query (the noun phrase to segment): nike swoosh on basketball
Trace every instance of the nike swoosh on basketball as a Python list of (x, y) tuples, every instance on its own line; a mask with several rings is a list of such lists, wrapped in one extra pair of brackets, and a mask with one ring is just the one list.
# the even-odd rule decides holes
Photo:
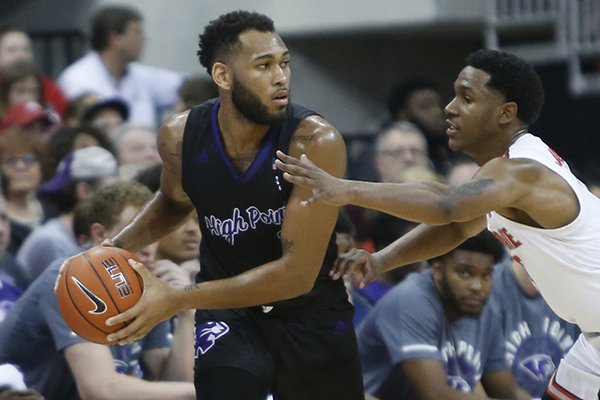
[(71, 278), (79, 288), (94, 304), (96, 308), (93, 310), (87, 311), (91, 314), (101, 314), (105, 312), (107, 308), (106, 303), (86, 287), (75, 277), (71, 277)]

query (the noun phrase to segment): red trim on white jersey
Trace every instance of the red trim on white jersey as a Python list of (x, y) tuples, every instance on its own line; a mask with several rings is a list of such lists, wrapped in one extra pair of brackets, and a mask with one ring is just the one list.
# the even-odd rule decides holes
[(557, 383), (555, 377), (556, 374), (554, 374), (546, 390), (546, 394), (553, 399), (560, 400), (582, 400), (582, 399), (574, 395)]

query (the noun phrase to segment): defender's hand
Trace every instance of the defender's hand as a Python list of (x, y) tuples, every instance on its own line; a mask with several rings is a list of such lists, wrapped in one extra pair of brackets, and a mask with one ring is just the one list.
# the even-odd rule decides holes
[(330, 272), (330, 276), (335, 280), (341, 277), (348, 277), (351, 273), (362, 275), (362, 278), (360, 282), (360, 287), (362, 287), (378, 277), (381, 273), (383, 268), (379, 259), (376, 254), (372, 254), (362, 249), (357, 249), (355, 248), (346, 253), (339, 256), (336, 260)]
[(274, 160), (277, 168), (284, 172), (284, 179), (294, 184), (305, 187), (312, 188), (313, 196), (301, 203), (304, 205), (308, 205), (320, 200), (335, 206), (341, 206), (348, 203), (347, 197), (349, 192), (349, 186), (347, 180), (334, 177), (315, 165), (304, 153), (299, 160), (280, 151), (277, 151), (278, 160)]

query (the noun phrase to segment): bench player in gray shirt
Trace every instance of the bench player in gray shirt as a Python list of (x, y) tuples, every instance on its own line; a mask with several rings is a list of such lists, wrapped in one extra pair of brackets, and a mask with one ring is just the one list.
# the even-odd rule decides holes
[(456, 249), (430, 262), (432, 268), (409, 276), (384, 296), (357, 330), (366, 391), (382, 400), (391, 399), (465, 399), (488, 398), (479, 395), (481, 388), (476, 389), (480, 382), (488, 395), (495, 398), (525, 399), (529, 397), (517, 384), (505, 360), (499, 311), (495, 304), (486, 304), (491, 291), (493, 266), (503, 257), (502, 246), (489, 233), (485, 232), (464, 242)]

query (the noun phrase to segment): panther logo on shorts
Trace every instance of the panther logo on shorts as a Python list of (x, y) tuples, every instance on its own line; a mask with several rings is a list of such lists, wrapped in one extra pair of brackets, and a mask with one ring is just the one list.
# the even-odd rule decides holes
[(199, 357), (199, 353), (204, 354), (210, 350), (214, 345), (217, 339), (221, 338), (229, 332), (229, 326), (225, 322), (217, 321), (209, 321), (198, 325), (195, 329), (195, 350), (196, 357)]

